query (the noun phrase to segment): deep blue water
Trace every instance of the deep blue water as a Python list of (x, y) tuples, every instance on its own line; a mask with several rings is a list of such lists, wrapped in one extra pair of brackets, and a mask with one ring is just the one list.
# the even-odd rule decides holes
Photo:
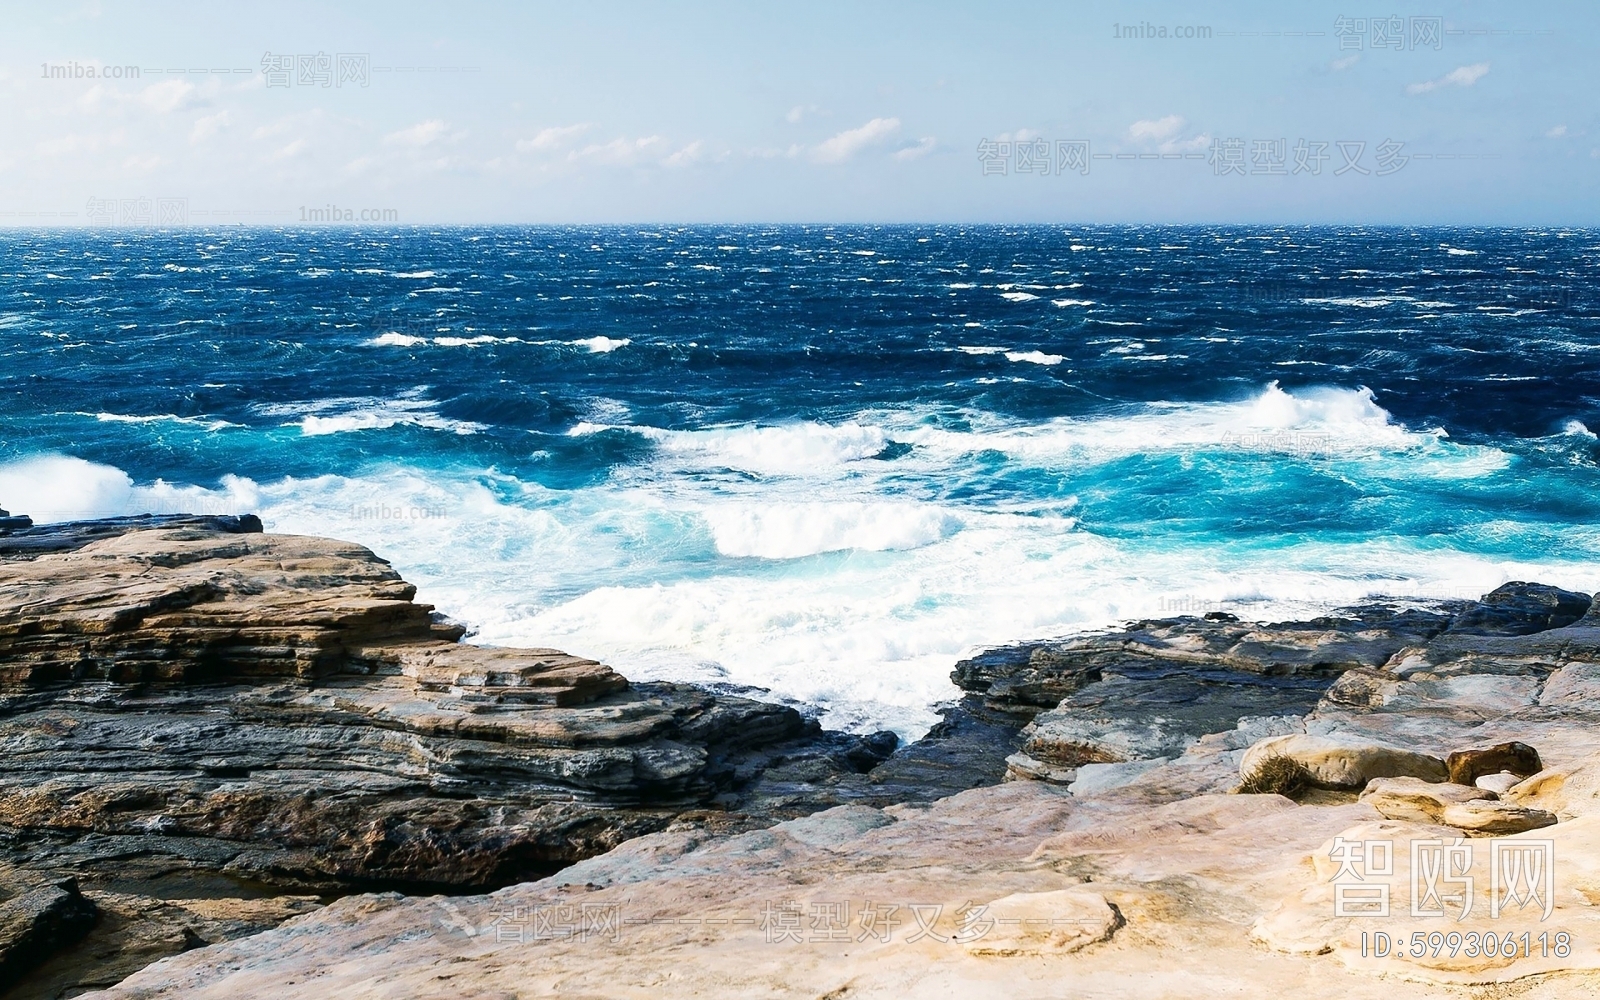
[(485, 641), (554, 645), (605, 658), (627, 674), (741, 682), (824, 707), (833, 724), (918, 730), (945, 696), (950, 662), (970, 646), (1099, 625), (1132, 616), (1219, 608), (1270, 616), (1377, 595), (1465, 596), (1518, 577), (1598, 590), (1600, 417), (1600, 233), (1577, 231), (1202, 228), (704, 227), (674, 229), (13, 231), (0, 237), (0, 505), (46, 520), (147, 510), (259, 510), (271, 529), (339, 535), (371, 545)]

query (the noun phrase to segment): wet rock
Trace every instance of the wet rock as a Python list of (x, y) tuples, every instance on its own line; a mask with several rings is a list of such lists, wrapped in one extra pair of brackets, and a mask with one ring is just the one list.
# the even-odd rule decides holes
[(1057, 708), (1040, 714), (1022, 731), (1023, 753), (1053, 769), (1178, 756), (1205, 735), (1235, 728), (1241, 719), (1277, 712), (1305, 712), (1314, 707), (1327, 682), (1325, 678), (1306, 678), (1210, 668), (1171, 666), (1145, 669), (1125, 668), (1064, 698)]
[(98, 917), (95, 905), (83, 896), (74, 879), (50, 880), (10, 870), (0, 882), (0, 992), (9, 991), (25, 976), (57, 950), (75, 943), (89, 933)]
[(1026, 713), (1055, 706), (1063, 698), (1087, 684), (1100, 679), (1100, 670), (1097, 665), (1076, 660), (1071, 654), (1042, 646), (1020, 646), (990, 650), (957, 662), (951, 676), (957, 685), (982, 697), (987, 708)]
[(1160, 674), (1172, 670), (1253, 674), (1265, 676), (1331, 679), (1347, 669), (1381, 666), (1403, 648), (1420, 646), (1445, 629), (1454, 618), (1454, 610), (1396, 609), (1372, 604), (1304, 622), (1265, 624), (1244, 622), (1232, 615), (1140, 621), (1123, 629), (1058, 640), (991, 649), (958, 664), (951, 678), (959, 687), (983, 697), (991, 706), (1030, 715), (1112, 675)]
[(1470, 748), (1450, 753), (1446, 759), (1450, 781), (1470, 786), (1480, 777), (1501, 772), (1527, 777), (1542, 771), (1543, 765), (1537, 750), (1525, 743), (1513, 741), (1484, 747)]
[(1446, 631), (1449, 636), (1518, 636), (1564, 627), (1578, 622), (1590, 609), (1592, 597), (1545, 585), (1521, 582), (1513, 582), (1502, 585), (1456, 616)]
[(33, 525), (32, 519), (24, 516), (14, 516), (0, 507), (0, 537), (4, 537), (14, 531), (30, 527)]

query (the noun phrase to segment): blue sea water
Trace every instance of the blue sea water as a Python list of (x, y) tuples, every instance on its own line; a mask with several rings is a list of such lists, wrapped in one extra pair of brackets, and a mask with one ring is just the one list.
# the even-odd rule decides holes
[(627, 675), (750, 685), (820, 708), (829, 725), (919, 734), (953, 694), (950, 664), (973, 646), (1102, 626), (1133, 617), (1225, 609), (1256, 618), (1305, 613), (1377, 595), (1457, 598), (1523, 578), (1600, 591), (1600, 371), (1599, 234), (1579, 229), (784, 227), (12, 231), (0, 236), (0, 505), (43, 521), (147, 511), (259, 512), (270, 530), (334, 535), (371, 545), (483, 643), (550, 645), (605, 659)]

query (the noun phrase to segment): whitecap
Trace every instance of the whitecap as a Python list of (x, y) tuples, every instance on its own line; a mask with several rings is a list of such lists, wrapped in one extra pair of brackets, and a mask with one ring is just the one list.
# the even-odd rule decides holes
[(1054, 366), (1066, 360), (1063, 355), (1049, 354), (1036, 350), (1024, 352), (1008, 351), (1005, 356), (1008, 360), (1014, 362), (1025, 362), (1048, 366)]
[(603, 335), (582, 339), (565, 342), (573, 346), (584, 347), (591, 353), (607, 353), (630, 345), (632, 341), (628, 338), (614, 339)]
[(409, 426), (448, 431), (460, 435), (471, 435), (486, 429), (482, 424), (445, 418), (436, 412), (436, 402), (421, 397), (419, 391), (412, 391), (390, 399), (371, 397), (343, 397), (296, 403), (259, 404), (252, 408), (261, 415), (272, 417), (299, 416), (299, 420), (283, 425), (297, 428), (307, 437)]
[(948, 511), (930, 505), (903, 503), (825, 502), (817, 501), (797, 503), (729, 503), (704, 511), (717, 551), (726, 556), (772, 559), (792, 559), (841, 550), (886, 551), (913, 549), (934, 543), (960, 529), (960, 519)]
[[(92, 414), (99, 422), (141, 424), (163, 422), (171, 422), (202, 427), (210, 432), (240, 425), (214, 418), (188, 417), (171, 414), (145, 415), (129, 415), (104, 412)], [(81, 412), (77, 415), (87, 416), (91, 414)]]
[(610, 430), (626, 430), (639, 434), (656, 443), (658, 455), (678, 466), (699, 469), (728, 468), (775, 475), (807, 473), (869, 459), (883, 452), (891, 440), (882, 428), (851, 423), (836, 425), (806, 422), (774, 426), (745, 425), (697, 430), (670, 430), (644, 426), (623, 426), (581, 422), (566, 433), (574, 437)]

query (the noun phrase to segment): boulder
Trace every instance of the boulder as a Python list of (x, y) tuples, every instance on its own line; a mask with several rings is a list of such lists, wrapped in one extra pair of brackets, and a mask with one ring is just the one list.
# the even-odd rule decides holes
[(1524, 777), (1506, 772), (1499, 772), (1495, 774), (1479, 776), (1473, 784), (1478, 788), (1490, 791), (1498, 796), (1509, 791), (1513, 787), (1523, 781)]
[(1413, 777), (1432, 782), (1444, 782), (1448, 775), (1444, 762), (1433, 756), (1377, 742), (1299, 734), (1291, 734), (1262, 740), (1246, 751), (1240, 765), (1240, 774), (1247, 778), (1268, 758), (1278, 756), (1287, 757), (1304, 767), (1314, 785), (1330, 789), (1362, 789), (1375, 778)]
[(1525, 743), (1513, 741), (1481, 747), (1470, 748), (1453, 752), (1445, 759), (1450, 781), (1470, 786), (1481, 776), (1504, 772), (1527, 777), (1537, 773), (1544, 768), (1537, 750)]
[(1496, 589), (1456, 616), (1446, 631), (1446, 635), (1518, 636), (1568, 626), (1582, 619), (1592, 604), (1590, 595), (1567, 591), (1552, 586), (1522, 582), (1510, 582)]
[(1461, 829), (1473, 836), (1488, 837), (1507, 836), (1557, 824), (1557, 816), (1545, 810), (1521, 806), (1513, 803), (1489, 800), (1471, 800), (1448, 805), (1444, 810), (1440, 820), (1443, 824)]
[(1475, 800), (1494, 800), (1494, 793), (1483, 789), (1456, 784), (1428, 782), (1414, 777), (1374, 778), (1361, 794), (1360, 800), (1374, 808), (1387, 819), (1420, 823), (1440, 823), (1447, 806)]

